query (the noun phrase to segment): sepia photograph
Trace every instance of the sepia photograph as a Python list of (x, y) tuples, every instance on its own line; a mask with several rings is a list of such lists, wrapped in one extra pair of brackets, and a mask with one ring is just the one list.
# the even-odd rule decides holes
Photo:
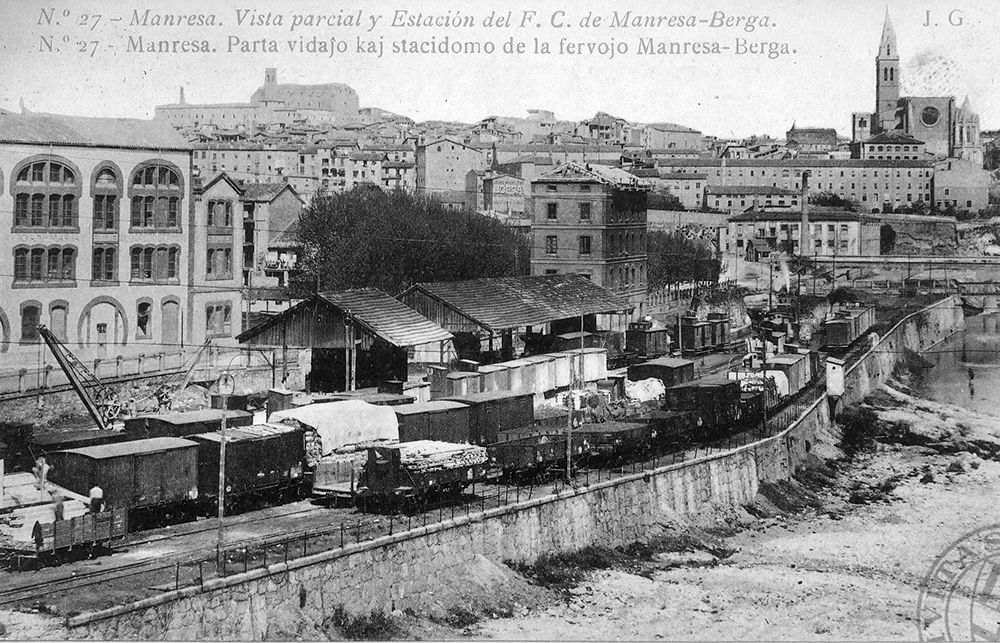
[(174, 0), (0, 0), (0, 640), (490, 640), (513, 641), (806, 640), (999, 640), (1000, 620), (1000, 5), (986, 0), (583, 0)]

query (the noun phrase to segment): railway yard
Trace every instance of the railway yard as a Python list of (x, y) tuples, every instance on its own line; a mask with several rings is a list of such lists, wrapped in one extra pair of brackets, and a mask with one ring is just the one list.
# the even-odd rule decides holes
[[(785, 345), (783, 329), (790, 325), (779, 317), (764, 318), (755, 328), (764, 362), (753, 352), (725, 350), (723, 336), (704, 331), (705, 350), (693, 355), (655, 356), (632, 360), (632, 366), (609, 370), (604, 350), (580, 351), (580, 371), (589, 385), (573, 396), (568, 378), (573, 352), (550, 354), (497, 366), (508, 370), (504, 388), (449, 396), (459, 402), (415, 401), (393, 393), (360, 391), (346, 397), (314, 396), (304, 400), (282, 390), (269, 397), (267, 412), (233, 413), (226, 461), (228, 482), (223, 555), (218, 557), (215, 489), (218, 484), (219, 410), (129, 419), (110, 441), (105, 432), (39, 441), (53, 465), (48, 484), (63, 485), (65, 496), (86, 501), (87, 488), (97, 480), (107, 485), (102, 511), (128, 511), (128, 534), (121, 538), (95, 537), (78, 523), (84, 516), (68, 517), (63, 539), (20, 523), (21, 545), (7, 546), (7, 569), (1, 572), (0, 609), (37, 611), (68, 616), (135, 602), (179, 588), (202, 586), (216, 578), (327, 551), (502, 506), (722, 453), (781, 432), (824, 392), (826, 372), (821, 365), (824, 352)], [(835, 315), (830, 349), (850, 360), (860, 354), (858, 341), (877, 321), (873, 308), (859, 308), (859, 314)], [(421, 469), (406, 462), (415, 445), (431, 444), (431, 452), (418, 452)], [(149, 467), (150, 458), (182, 457), (159, 467)], [(567, 451), (573, 452), (572, 478), (565, 480)], [(444, 464), (422, 460), (446, 452)], [(567, 449), (566, 422), (572, 421), (571, 448)], [(644, 381), (654, 394), (633, 387)], [(293, 446), (275, 449), (278, 438)], [(119, 489), (128, 478), (135, 490)], [(451, 479), (441, 473), (450, 469), (459, 471)], [(257, 505), (237, 502), (251, 497)], [(279, 457), (281, 465), (266, 470)]]

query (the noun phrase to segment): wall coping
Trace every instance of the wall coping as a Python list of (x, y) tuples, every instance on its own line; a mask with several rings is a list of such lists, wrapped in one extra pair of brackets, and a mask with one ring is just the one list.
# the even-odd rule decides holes
[(907, 323), (912, 319), (929, 311), (947, 303), (954, 307), (954, 303), (955, 295), (951, 295), (910, 314), (905, 317), (895, 324), (892, 328), (879, 338), (875, 345), (866, 352), (853, 364), (844, 371), (845, 376), (851, 373), (858, 368), (873, 354), (880, 348), (885, 338), (892, 336), (901, 326)]

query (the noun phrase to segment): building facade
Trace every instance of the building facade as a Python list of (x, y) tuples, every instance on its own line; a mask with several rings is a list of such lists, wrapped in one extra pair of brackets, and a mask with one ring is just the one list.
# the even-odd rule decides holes
[(473, 170), (482, 170), (488, 167), (487, 155), (481, 150), (452, 139), (444, 138), (416, 147), (416, 193), (439, 199), (446, 207), (458, 209), (467, 208), (470, 197), (467, 182), (468, 173)]
[(800, 191), (803, 172), (811, 172), (810, 193), (829, 192), (858, 203), (861, 209), (868, 212), (881, 211), (888, 203), (894, 207), (910, 205), (918, 201), (930, 204), (934, 193), (934, 164), (930, 161), (921, 161), (799, 158), (790, 159), (673, 159), (658, 166), (661, 172), (690, 172), (707, 175), (707, 184), (712, 187), (740, 185), (747, 186), (769, 186)]
[(301, 122), (328, 124), (355, 122), (359, 120), (359, 99), (356, 91), (349, 86), (337, 83), (317, 84), (291, 84), (277, 83), (277, 68), (266, 68), (264, 84), (253, 93), (248, 103), (187, 104), (182, 88), (177, 103), (155, 106), (155, 118), (166, 122), (178, 128), (210, 125), (229, 129), (250, 130), (262, 125)]
[[(0, 113), (0, 201), (7, 203), (0, 211), (8, 237), (0, 256), (0, 296), (0, 365), (14, 369), (39, 362), (45, 352), (35, 326), (45, 324), (84, 362), (183, 349), (201, 342), (204, 335), (205, 310), (198, 311), (191, 290), (205, 281), (197, 271), (196, 259), (205, 253), (208, 236), (192, 191), (191, 148), (168, 124), (152, 121)], [(240, 332), (237, 320), (227, 338)]]
[(782, 252), (806, 256), (826, 256), (849, 255), (878, 256), (880, 252), (880, 223), (877, 217), (842, 211), (818, 211), (810, 213), (806, 219), (806, 249), (801, 248), (803, 218), (800, 214), (788, 212), (774, 212), (765, 210), (740, 213), (729, 218), (728, 226), (728, 254), (741, 260), (754, 261), (769, 257), (772, 252)]
[(744, 185), (740, 186), (712, 186), (705, 189), (705, 206), (714, 210), (725, 212), (742, 212), (753, 207), (760, 209), (779, 210), (799, 210), (801, 206), (801, 196), (799, 191), (781, 187), (762, 185)]
[(983, 155), (978, 116), (973, 110), (968, 96), (960, 106), (954, 96), (900, 96), (901, 79), (899, 50), (893, 24), (887, 10), (875, 63), (875, 110), (871, 113), (858, 112), (853, 115), (853, 141), (860, 144), (875, 135), (897, 131), (923, 142), (927, 153), (939, 158), (962, 158), (982, 167)]
[(613, 292), (627, 296), (636, 307), (637, 314), (643, 314), (647, 288), (646, 261), (647, 207), (648, 184), (621, 169), (604, 166), (567, 163), (543, 174), (531, 183), (532, 219), (532, 245), (531, 268), (533, 275), (576, 273), (585, 275), (595, 283)]

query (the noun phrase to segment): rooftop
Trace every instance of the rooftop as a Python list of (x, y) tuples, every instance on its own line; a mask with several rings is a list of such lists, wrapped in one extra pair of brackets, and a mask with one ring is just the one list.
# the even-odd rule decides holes
[(885, 143), (894, 144), (923, 145), (925, 141), (921, 141), (906, 133), (898, 130), (891, 130), (893, 131), (884, 132), (863, 141), (863, 144), (881, 144)]
[(727, 186), (708, 186), (705, 191), (709, 194), (739, 194), (762, 195), (796, 196), (800, 193), (796, 190), (771, 186), (725, 185)]
[[(804, 215), (798, 212), (759, 210), (757, 211), (747, 211), (730, 216), (729, 221), (738, 223), (747, 222), (790, 222), (799, 223)], [(810, 222), (856, 222), (861, 221), (866, 223), (878, 221), (877, 217), (848, 211), (828, 210), (809, 211), (808, 217)]]
[(3, 111), (0, 115), (0, 143), (19, 143), (24, 144), (137, 149), (163, 151), (188, 151), (193, 148), (173, 127), (164, 121), (117, 118), (104, 118), (69, 116), (49, 114), (16, 114)]
[(600, 287), (582, 275), (571, 274), (492, 278), (445, 282), (417, 283), (400, 296), (404, 301), (417, 291), (439, 301), (485, 329), (495, 331), (543, 324), (558, 320), (577, 317), (583, 314), (614, 313), (631, 310), (635, 307), (625, 298)]
[(596, 182), (615, 186), (621, 188), (638, 190), (649, 189), (649, 183), (620, 168), (597, 164), (568, 162), (540, 175), (534, 182)]
[(333, 307), (352, 317), (367, 331), (389, 343), (399, 347), (406, 347), (450, 339), (452, 335), (437, 324), (384, 292), (370, 287), (343, 291), (319, 293), (245, 331), (236, 338), (241, 342), (246, 342), (271, 326), (291, 320), (307, 305), (317, 301)]

